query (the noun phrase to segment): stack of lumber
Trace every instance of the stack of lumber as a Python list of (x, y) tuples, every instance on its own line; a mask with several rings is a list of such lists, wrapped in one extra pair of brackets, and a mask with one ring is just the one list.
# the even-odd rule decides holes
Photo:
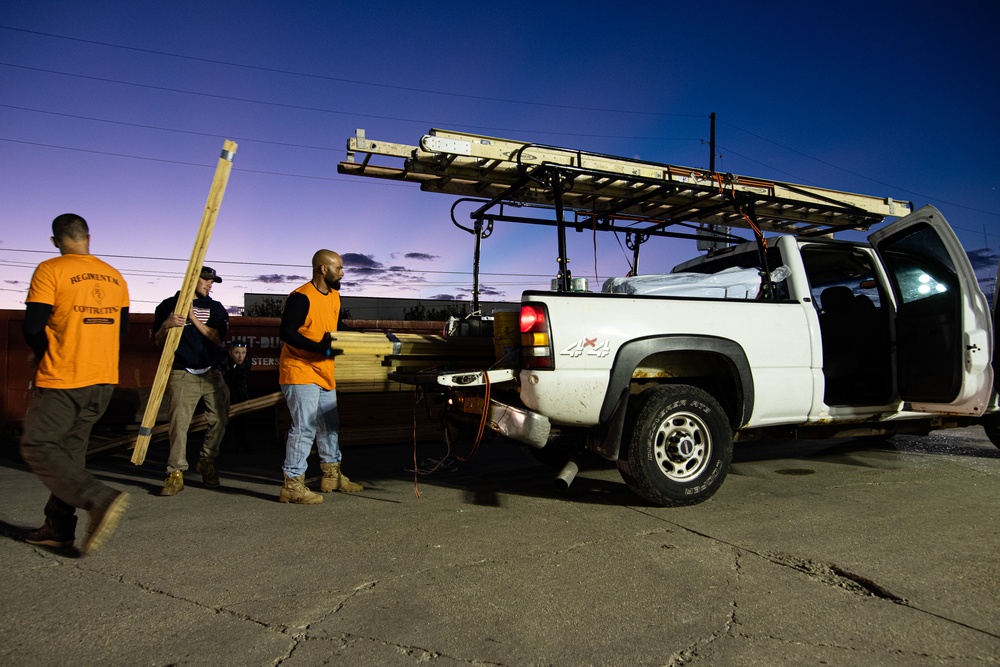
[(389, 392), (410, 391), (410, 387), (388, 380), (388, 373), (403, 368), (481, 369), (490, 368), (495, 364), (495, 349), (493, 339), (488, 337), (445, 337), (441, 335), (408, 333), (398, 334), (335, 332), (332, 347), (343, 352), (336, 357), (335, 373), (338, 392)]

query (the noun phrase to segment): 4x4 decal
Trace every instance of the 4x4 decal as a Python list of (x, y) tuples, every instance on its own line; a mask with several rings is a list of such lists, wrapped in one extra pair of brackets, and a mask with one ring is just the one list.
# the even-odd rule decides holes
[(597, 338), (592, 339), (588, 338), (583, 338), (576, 341), (570, 345), (560, 350), (559, 354), (576, 358), (585, 354), (592, 356), (603, 357), (609, 356), (610, 351), (610, 341), (599, 342)]

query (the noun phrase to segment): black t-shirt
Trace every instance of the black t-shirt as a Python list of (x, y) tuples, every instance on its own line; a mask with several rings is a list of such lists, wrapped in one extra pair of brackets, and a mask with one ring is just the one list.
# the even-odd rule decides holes
[[(224, 350), (200, 333), (189, 321), (184, 327), (172, 365), (172, 369), (203, 369), (219, 365), (226, 357)], [(222, 304), (208, 297), (196, 297), (192, 303), (196, 317), (205, 324), (219, 333), (220, 339), (224, 339), (228, 330), (228, 314)], [(160, 303), (155, 310), (153, 328), (154, 336), (169, 315), (173, 314), (180, 292)]]

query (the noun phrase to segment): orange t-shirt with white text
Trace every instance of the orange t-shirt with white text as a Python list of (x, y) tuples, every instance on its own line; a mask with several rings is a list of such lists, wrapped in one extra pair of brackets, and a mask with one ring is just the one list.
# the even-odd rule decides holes
[(34, 271), (26, 301), (51, 305), (53, 309), (45, 329), (48, 345), (44, 356), (39, 362), (35, 380), (36, 387), (69, 389), (101, 384), (117, 384), (122, 309), (130, 307), (127, 283), (117, 270), (93, 255), (66, 254), (42, 262)]

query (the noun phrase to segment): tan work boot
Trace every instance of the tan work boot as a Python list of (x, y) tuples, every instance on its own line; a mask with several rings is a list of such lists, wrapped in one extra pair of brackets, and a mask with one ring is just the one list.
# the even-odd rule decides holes
[(184, 489), (183, 472), (179, 470), (174, 470), (168, 477), (163, 488), (160, 493), (161, 496), (171, 496), (175, 495)]
[(101, 507), (90, 510), (90, 524), (88, 530), (88, 535), (80, 550), (82, 555), (88, 555), (100, 547), (103, 542), (113, 533), (128, 503), (128, 493), (118, 492), (116, 496), (107, 504)]
[(346, 493), (351, 493), (363, 490), (363, 486), (350, 480), (341, 472), (340, 463), (321, 463), (322, 477), (320, 491), (324, 493), (335, 491)]
[(322, 503), (324, 499), (320, 494), (311, 491), (304, 485), (304, 474), (294, 478), (285, 475), (284, 482), (279, 494), (279, 502), (284, 503), (307, 504), (315, 504)]
[(219, 478), (214, 465), (214, 458), (202, 457), (196, 465), (196, 471), (202, 474), (203, 478), (203, 482), (206, 486), (214, 488), (220, 486)]

